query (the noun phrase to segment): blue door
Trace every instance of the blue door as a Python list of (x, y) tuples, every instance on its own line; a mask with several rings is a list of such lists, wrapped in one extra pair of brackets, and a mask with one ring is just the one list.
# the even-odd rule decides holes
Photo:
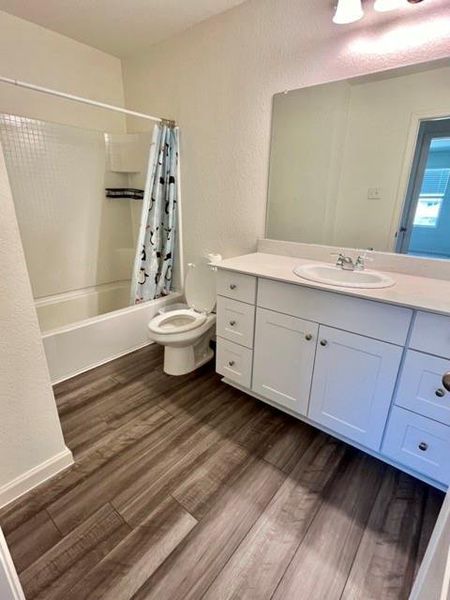
[(450, 258), (450, 118), (423, 122), (420, 127), (414, 162), (409, 185), (407, 199), (398, 236), (397, 250), (402, 253), (437, 258)]

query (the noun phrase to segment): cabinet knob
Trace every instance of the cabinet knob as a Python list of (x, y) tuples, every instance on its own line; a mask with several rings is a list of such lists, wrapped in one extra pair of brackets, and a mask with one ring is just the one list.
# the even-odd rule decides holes
[(231, 368), (232, 367), (235, 365), (235, 361), (233, 360), (232, 360), (228, 362), (228, 364)]
[(307, 341), (311, 341), (313, 337), (312, 334), (309, 333), (305, 335), (305, 340)]
[(229, 285), (229, 288), (232, 290), (236, 289), (237, 285), (236, 287), (236, 284), (233, 284), (233, 283)]
[(426, 451), (428, 448), (428, 444), (425, 442), (421, 442), (420, 444), (419, 442), (418, 448), (422, 451)]
[(230, 322), (229, 320), (229, 324), (232, 328), (233, 327), (236, 325), (236, 321), (235, 320), (231, 320)]
[(450, 372), (446, 372), (448, 373), (445, 373), (442, 379), (442, 383), (445, 389), (450, 392)]
[(444, 397), (446, 393), (445, 389), (439, 388), (435, 391), (435, 395), (440, 398)]
[(320, 345), (323, 347), (326, 347), (328, 345), (328, 341), (324, 339), (320, 341)]

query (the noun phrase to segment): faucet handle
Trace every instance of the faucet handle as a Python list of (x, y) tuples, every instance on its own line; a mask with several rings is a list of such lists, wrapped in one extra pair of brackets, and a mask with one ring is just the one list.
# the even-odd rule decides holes
[(346, 258), (344, 253), (341, 251), (339, 252), (334, 252), (330, 253), (330, 256), (337, 257), (336, 264), (336, 266), (342, 266), (343, 263), (345, 259)]
[(367, 256), (368, 250), (367, 250), (363, 252), (363, 254), (358, 256), (355, 262), (355, 266), (356, 270), (364, 270), (366, 261), (367, 262), (373, 262), (373, 258)]

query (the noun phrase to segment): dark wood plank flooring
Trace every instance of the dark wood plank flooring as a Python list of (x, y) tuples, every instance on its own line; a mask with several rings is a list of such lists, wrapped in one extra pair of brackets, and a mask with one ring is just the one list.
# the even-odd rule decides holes
[(308, 600), (362, 600), (407, 599), (443, 499), (442, 493), (220, 382), (212, 363), (192, 374), (175, 379), (162, 372), (162, 348), (151, 346), (55, 386), (55, 394), (66, 442), (74, 453), (76, 465), (0, 511), (0, 522), (10, 547), (27, 599), (185, 600), (189, 599)]

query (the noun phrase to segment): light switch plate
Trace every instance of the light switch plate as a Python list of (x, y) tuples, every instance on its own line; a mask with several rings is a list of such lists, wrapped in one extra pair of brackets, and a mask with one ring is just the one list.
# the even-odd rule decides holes
[(370, 200), (374, 200), (381, 199), (381, 188), (375, 187), (371, 187), (373, 188), (368, 188), (368, 193), (367, 198)]

